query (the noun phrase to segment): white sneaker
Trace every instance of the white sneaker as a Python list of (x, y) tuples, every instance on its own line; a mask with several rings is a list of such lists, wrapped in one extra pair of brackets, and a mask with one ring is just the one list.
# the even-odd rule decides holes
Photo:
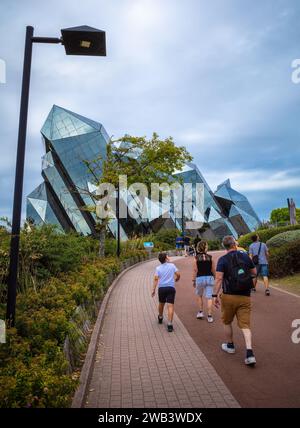
[(227, 343), (223, 343), (221, 347), (222, 347), (222, 350), (230, 354), (234, 354), (235, 352), (235, 348), (229, 348)]
[(203, 311), (199, 311), (197, 314), (197, 319), (203, 319), (204, 317)]
[(254, 366), (256, 364), (256, 360), (254, 355), (249, 357), (248, 356), (245, 360), (245, 363), (246, 365), (250, 365)]
[(210, 323), (212, 323), (214, 320), (212, 316), (213, 315), (208, 315), (207, 317), (207, 321)]

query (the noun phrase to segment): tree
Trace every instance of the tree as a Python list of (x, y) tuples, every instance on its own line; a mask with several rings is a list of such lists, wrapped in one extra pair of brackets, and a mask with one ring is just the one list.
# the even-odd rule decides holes
[[(289, 211), (288, 207), (285, 207), (281, 208), (273, 209), (270, 215), (270, 221), (273, 223), (279, 224), (282, 223), (286, 223), (290, 221), (290, 218)], [(296, 216), (297, 222), (300, 222), (300, 208), (297, 208), (296, 211)]]
[[(85, 162), (94, 179), (94, 183), (97, 187), (102, 183), (109, 183), (117, 188), (120, 175), (127, 176), (127, 184), (129, 186), (135, 183), (143, 183), (147, 188), (150, 193), (151, 183), (174, 183), (174, 178), (172, 174), (183, 167), (185, 163), (191, 161), (192, 157), (184, 146), (176, 146), (171, 136), (163, 140), (159, 138), (158, 134), (153, 133), (152, 138), (148, 139), (145, 137), (135, 137), (127, 135), (117, 140), (110, 140), (107, 145), (106, 159), (99, 158), (91, 162)], [(97, 219), (97, 225), (100, 236), (99, 255), (103, 257), (104, 253), (105, 234), (110, 218), (103, 219)], [(107, 195), (103, 194), (99, 195), (88, 193), (94, 200), (99, 202)], [(89, 206), (84, 208), (97, 214), (96, 206)], [(101, 168), (101, 175), (99, 172)]]

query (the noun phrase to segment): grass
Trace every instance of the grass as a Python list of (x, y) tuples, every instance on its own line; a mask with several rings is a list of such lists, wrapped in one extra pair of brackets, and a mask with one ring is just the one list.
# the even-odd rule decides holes
[(298, 295), (300, 296), (300, 272), (296, 274), (292, 275), (281, 278), (270, 280), (271, 284), (284, 290)]

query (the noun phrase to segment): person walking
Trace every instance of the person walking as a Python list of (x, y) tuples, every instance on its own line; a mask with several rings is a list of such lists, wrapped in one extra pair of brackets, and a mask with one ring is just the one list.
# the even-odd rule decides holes
[(198, 232), (194, 240), (194, 247), (196, 255), (197, 253), (197, 246), (200, 241), (201, 243), (201, 238)]
[(212, 324), (213, 320), (212, 312), (213, 300), (213, 296), (212, 298), (214, 283), (215, 269), (215, 265), (211, 255), (208, 254), (208, 243), (203, 240), (197, 244), (195, 261), (193, 267), (193, 285), (195, 288), (195, 292), (197, 299), (199, 310), (197, 314), (197, 319), (204, 319), (203, 306), (203, 297), (207, 298), (207, 321)]
[(190, 237), (186, 235), (184, 235), (184, 243), (185, 257), (188, 257), (190, 253)]
[(269, 255), (268, 249), (266, 244), (261, 242), (258, 234), (254, 234), (251, 238), (253, 242), (252, 243), (249, 248), (249, 253), (250, 257), (255, 265), (257, 270), (257, 275), (255, 281), (255, 291), (257, 284), (258, 276), (262, 276), (265, 288), (265, 295), (270, 297), (269, 280), (269, 267), (268, 263)]
[[(232, 322), (236, 316), (239, 328), (242, 330), (246, 347), (245, 365), (254, 366), (256, 362), (252, 347), (252, 336), (250, 327), (251, 309), (251, 288), (255, 285), (253, 280), (256, 276), (256, 269), (254, 263), (247, 254), (237, 250), (236, 242), (233, 236), (224, 236), (222, 243), (228, 254), (221, 257), (218, 261), (216, 270), (215, 291), (213, 295), (215, 306), (219, 307), (221, 301), (222, 320), (224, 325), (226, 343), (222, 343), (222, 350), (230, 354), (235, 353), (235, 348), (233, 340), (233, 333)], [(221, 298), (221, 290), (223, 290)]]
[(175, 284), (180, 278), (180, 274), (175, 264), (171, 263), (167, 253), (160, 253), (158, 257), (161, 264), (160, 266), (156, 267), (153, 284), (152, 297), (156, 296), (155, 295), (157, 286), (158, 286), (158, 296), (159, 300), (158, 311), (158, 320), (159, 324), (163, 324), (163, 317), (164, 307), (167, 302), (168, 310), (168, 321), (167, 328), (169, 332), (173, 332), (173, 325), (174, 307), (176, 290), (175, 288)]

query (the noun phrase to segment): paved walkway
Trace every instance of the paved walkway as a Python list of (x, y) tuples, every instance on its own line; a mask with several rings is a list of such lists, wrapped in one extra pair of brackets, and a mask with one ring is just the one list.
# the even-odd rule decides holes
[[(259, 285), (256, 293), (252, 295), (252, 309), (251, 324), (253, 336), (253, 345), (257, 363), (255, 369), (244, 366), (245, 347), (242, 335), (234, 321), (234, 339), (237, 352), (233, 355), (226, 355), (221, 349), (221, 344), (224, 339), (224, 334), (220, 310), (214, 310), (215, 323), (209, 324), (206, 320), (200, 321), (196, 320), (197, 306), (192, 283), (192, 268), (193, 258), (184, 259), (177, 259), (176, 264), (181, 273), (181, 280), (177, 283), (176, 304), (176, 311), (188, 332), (216, 370), (232, 393), (236, 397), (243, 408), (270, 407), (274, 408), (283, 407), (300, 408), (300, 344), (294, 344), (291, 339), (293, 330), (292, 325), (293, 320), (300, 318), (300, 298), (271, 288), (271, 297), (265, 297), (263, 284)], [(217, 259), (223, 253), (215, 252), (213, 256)]]
[(151, 298), (151, 293), (153, 272), (158, 263), (157, 260), (139, 265), (130, 270), (122, 277), (112, 294), (107, 308), (86, 404), (86, 407), (110, 408), (133, 407), (148, 408), (175, 407), (205, 408), (210, 407), (239, 407), (238, 403), (225, 385), (220, 377), (191, 337), (179, 318), (175, 314), (174, 323), (174, 332), (169, 334), (166, 330), (166, 324), (158, 325), (157, 320), (157, 300)]

